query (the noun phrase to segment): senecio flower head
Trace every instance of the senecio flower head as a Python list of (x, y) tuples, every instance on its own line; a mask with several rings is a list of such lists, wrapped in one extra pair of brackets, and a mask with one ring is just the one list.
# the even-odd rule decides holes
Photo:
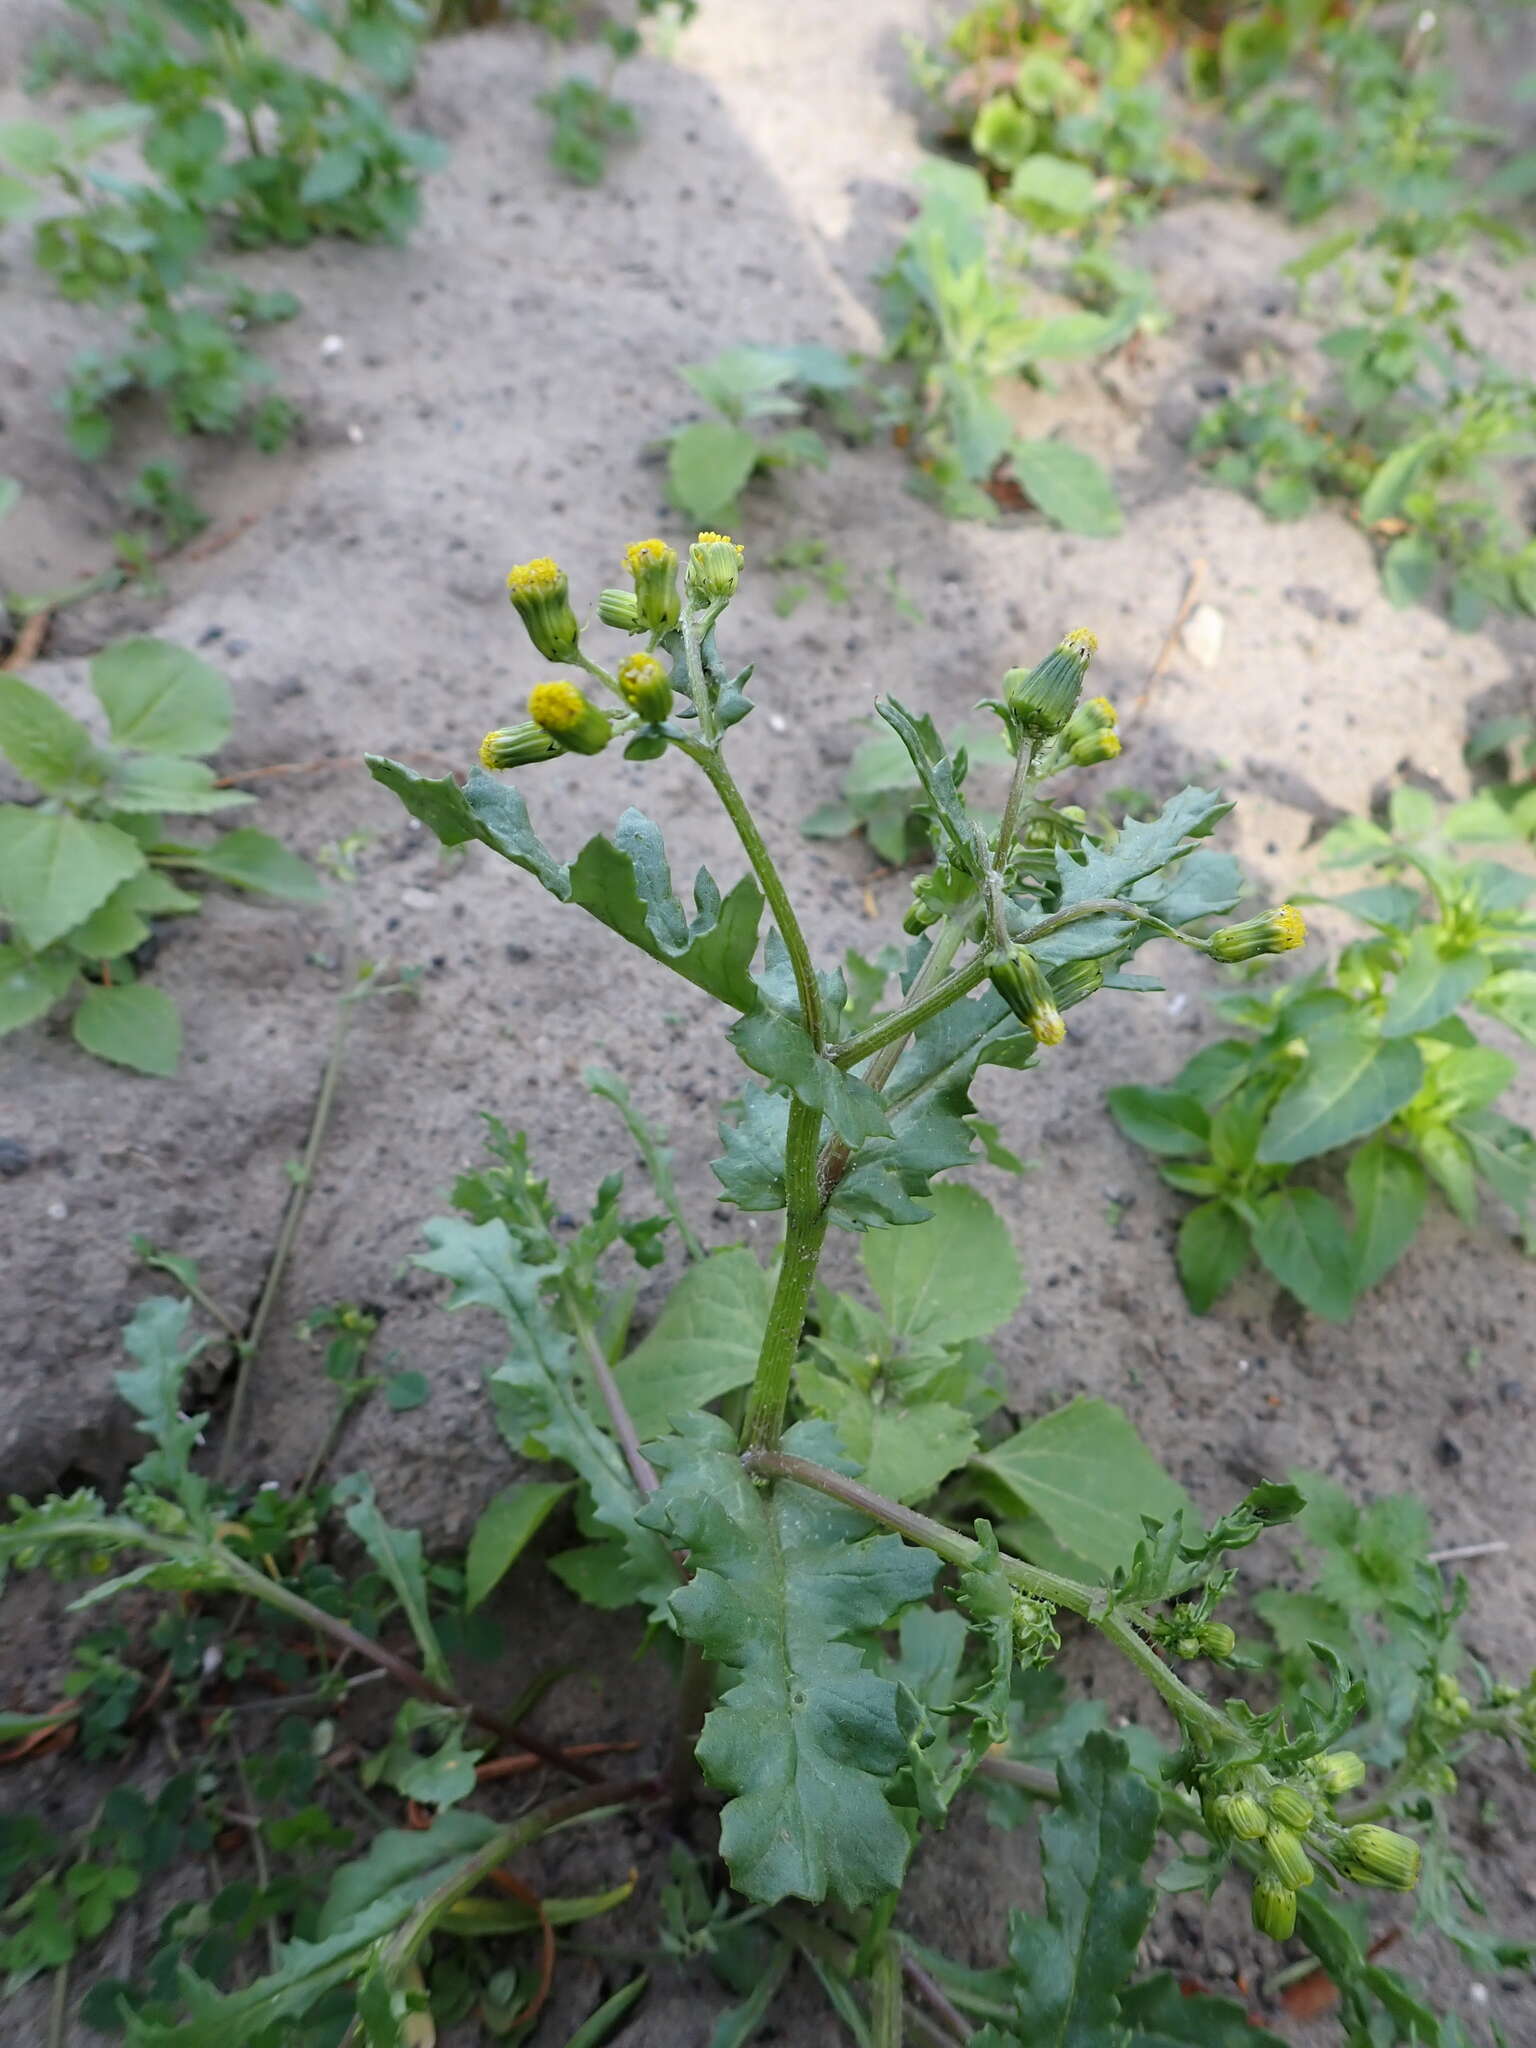
[(1050, 985), (1036, 959), (1024, 947), (1014, 947), (1006, 958), (995, 959), (988, 970), (994, 988), (1042, 1047), (1057, 1046), (1065, 1039), (1066, 1031)]
[(711, 531), (699, 533), (689, 552), (688, 583), (690, 595), (707, 603), (728, 600), (736, 591), (745, 550), (729, 536)]
[(657, 636), (676, 626), (680, 613), (680, 600), (677, 585), (678, 559), (675, 550), (658, 537), (635, 542), (625, 551), (624, 564), (634, 583), (635, 604), (643, 627)]
[(1003, 697), (1017, 725), (1032, 739), (1048, 738), (1061, 731), (1072, 717), (1087, 668), (1098, 645), (1096, 636), (1085, 627), (1068, 633), (1048, 657), (1031, 670), (1015, 669), (1008, 671), (1003, 680)]
[(575, 685), (564, 679), (553, 679), (535, 687), (529, 698), (529, 717), (564, 750), (589, 756), (603, 750), (612, 735), (612, 724), (606, 712), (591, 703)]
[(1238, 963), (1263, 955), (1281, 953), (1299, 948), (1306, 940), (1306, 927), (1301, 913), (1290, 903), (1262, 915), (1219, 930), (1208, 940), (1208, 949), (1213, 958), (1229, 963)]
[(566, 662), (576, 659), (579, 640), (579, 626), (569, 602), (567, 577), (551, 558), (541, 557), (513, 567), (506, 576), (509, 599), (521, 617), (534, 647), (547, 661)]
[(540, 725), (530, 721), (516, 726), (492, 730), (485, 735), (479, 750), (479, 761), (488, 772), (502, 771), (547, 760), (560, 751), (559, 743)]
[(618, 665), (616, 679), (619, 691), (628, 705), (644, 720), (655, 722), (665, 719), (672, 709), (673, 689), (669, 675), (663, 664), (650, 654), (637, 652), (625, 657)]

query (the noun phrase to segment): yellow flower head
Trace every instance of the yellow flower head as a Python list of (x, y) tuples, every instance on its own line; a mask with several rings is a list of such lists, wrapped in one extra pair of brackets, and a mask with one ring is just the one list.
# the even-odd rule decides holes
[(569, 602), (567, 576), (551, 558), (543, 557), (513, 567), (507, 577), (508, 596), (522, 619), (532, 644), (545, 659), (558, 662), (574, 660), (579, 642), (579, 626)]
[(680, 614), (680, 600), (677, 585), (677, 555), (672, 547), (658, 537), (635, 542), (625, 551), (624, 562), (634, 582), (635, 603), (642, 626), (658, 637), (676, 625)]
[(1014, 727), (1035, 742), (1061, 732), (1073, 717), (1085, 672), (1098, 643), (1094, 635), (1083, 628), (1068, 633), (1045, 659), (1028, 671), (1021, 668), (1008, 670), (1003, 680), (1003, 696)]
[(1122, 744), (1117, 731), (1101, 728), (1090, 732), (1074, 742), (1069, 750), (1072, 762), (1081, 768), (1098, 765), (1116, 758), (1122, 753)]
[(616, 678), (620, 694), (631, 708), (647, 721), (660, 721), (671, 713), (673, 694), (671, 680), (663, 664), (650, 654), (637, 652), (626, 657), (618, 665)]
[(586, 755), (596, 754), (606, 746), (612, 735), (612, 724), (607, 712), (590, 702), (574, 684), (562, 679), (553, 679), (535, 687), (530, 696), (529, 711), (531, 719), (565, 751)]
[(515, 604), (523, 600), (543, 599), (565, 596), (568, 586), (564, 573), (552, 558), (540, 557), (523, 564), (513, 566), (506, 578), (509, 596)]
[(638, 579), (644, 574), (667, 566), (669, 561), (676, 563), (675, 552), (662, 540), (654, 537), (631, 544), (624, 552), (624, 565), (632, 577)]
[(1274, 910), (1217, 931), (1207, 943), (1212, 957), (1228, 963), (1242, 962), (1263, 955), (1293, 950), (1305, 943), (1306, 929), (1302, 915), (1293, 905), (1285, 904)]
[(547, 732), (562, 737), (576, 728), (590, 707), (583, 693), (571, 682), (561, 679), (553, 679), (535, 687), (529, 698), (529, 717)]
[(733, 595), (737, 587), (745, 550), (728, 535), (705, 530), (699, 534), (689, 553), (688, 582), (691, 595), (705, 603), (726, 601)]
[(552, 758), (560, 749), (552, 735), (536, 723), (526, 722), (517, 726), (492, 730), (485, 735), (479, 750), (480, 763), (488, 772), (501, 772)]

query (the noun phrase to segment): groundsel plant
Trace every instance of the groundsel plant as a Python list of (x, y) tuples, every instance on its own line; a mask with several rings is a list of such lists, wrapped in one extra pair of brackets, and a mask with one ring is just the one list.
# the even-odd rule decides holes
[[(672, 1432), (641, 1445), (611, 1373), (598, 1386), (639, 1494), (635, 1523), (662, 1536), (666, 1583), (652, 1610), (690, 1646), (689, 1682), (709, 1705), (696, 1753), (707, 1782), (726, 1793), (721, 1845), (736, 1888), (754, 1902), (835, 1897), (847, 1908), (876, 1906), (899, 1888), (919, 1819), (940, 1819), (958, 1783), (1002, 1734), (1011, 1665), (1050, 1657), (1059, 1610), (1080, 1615), (1132, 1662), (1175, 1717), (1180, 1824), (1218, 1844), (1252, 1874), (1255, 1920), (1279, 1940), (1296, 1926), (1298, 1900), (1316, 1881), (1412, 1888), (1419, 1852), (1405, 1835), (1335, 1817), (1335, 1802), (1360, 1782), (1358, 1760), (1333, 1748), (1361, 1704), (1347, 1683), (1291, 1726), (1195, 1689), (1173, 1667), (1178, 1658), (1226, 1659), (1235, 1635), (1212, 1614), (1231, 1577), (1219, 1560), (1302, 1506), (1293, 1488), (1263, 1485), (1207, 1536), (1172, 1521), (1153, 1529), (1106, 1583), (1076, 1579), (1003, 1551), (984, 1521), (973, 1537), (870, 1490), (825, 1421), (785, 1422), (827, 1231), (896, 1231), (924, 1222), (935, 1176), (966, 1164), (978, 1139), (967, 1089), (980, 1065), (1047, 1070), (1072, 1008), (1103, 991), (1156, 988), (1129, 963), (1149, 940), (1170, 940), (1227, 959), (1292, 949), (1305, 934), (1291, 907), (1197, 936), (1237, 899), (1235, 864), (1201, 844), (1230, 806), (1211, 791), (1186, 789), (1155, 818), (1100, 836), (1044, 794), (1050, 777), (1114, 758), (1120, 749), (1113, 707), (1081, 693), (1095, 638), (1074, 630), (1037, 666), (1008, 671), (991, 703), (1014, 757), (1006, 804), (994, 831), (978, 826), (931, 719), (888, 697), (876, 707), (912, 757), (940, 856), (916, 884), (896, 991), (854, 1028), (848, 980), (817, 965), (795, 906), (729, 763), (734, 730), (752, 712), (748, 668), (731, 671), (717, 638), (743, 569), (743, 550), (724, 534), (703, 532), (682, 563), (662, 539), (639, 541), (625, 556), (631, 587), (603, 591), (597, 616), (638, 643), (611, 670), (589, 653), (560, 567), (543, 557), (512, 569), (508, 593), (540, 657), (581, 674), (538, 683), (525, 722), (491, 731), (465, 785), (370, 756), (370, 771), (449, 846), (478, 840), (732, 1011), (728, 1037), (750, 1074), (726, 1124), (717, 1172), (727, 1199), (744, 1210), (785, 1212), (777, 1274), (739, 1431), (708, 1411), (676, 1414)], [(725, 890), (702, 870), (690, 909), (674, 893), (660, 830), (635, 809), (566, 864), (536, 837), (515, 771), (536, 771), (562, 753), (593, 757), (617, 744), (631, 761), (683, 754), (731, 820), (749, 871)], [(950, 1708), (972, 1726), (959, 1761), (951, 1760), (918, 1703), (863, 1646), (931, 1592), (943, 1566), (959, 1574), (955, 1598), (984, 1645), (988, 1681)], [(772, 922), (757, 966), (763, 908)]]
[[(1404, 1502), (1354, 1513), (1268, 1480), (1207, 1529), (1112, 1404), (1082, 1398), (1007, 1433), (986, 1338), (1015, 1313), (1023, 1283), (1003, 1218), (948, 1175), (977, 1153), (1015, 1166), (968, 1093), (980, 1066), (1048, 1073), (1077, 1006), (1102, 992), (1156, 988), (1131, 961), (1153, 939), (1240, 961), (1302, 943), (1290, 906), (1221, 926), (1241, 887), (1233, 858), (1203, 843), (1229, 806), (1198, 788), (1113, 831), (1048, 792), (1120, 751), (1113, 707), (1081, 693), (1095, 643), (1078, 630), (988, 700), (1013, 761), (1002, 813), (980, 823), (930, 719), (888, 699), (876, 708), (913, 760), (938, 858), (914, 883), (903, 945), (822, 969), (731, 766), (751, 672), (726, 666), (716, 634), (743, 572), (741, 548), (711, 531), (687, 552), (641, 540), (595, 612), (633, 645), (609, 668), (590, 652), (562, 570), (545, 557), (513, 569), (508, 594), (549, 674), (532, 689), (526, 720), (488, 733), (466, 783), (370, 756), (372, 773), (450, 847), (478, 841), (722, 1004), (747, 1075), (724, 1120), (717, 1179), (738, 1210), (784, 1214), (782, 1245), (766, 1269), (748, 1244), (706, 1247), (684, 1216), (666, 1147), (611, 1072), (585, 1075), (630, 1131), (661, 1213), (626, 1217), (613, 1173), (580, 1221), (533, 1171), (525, 1138), (489, 1120), (488, 1162), (461, 1176), (416, 1263), (449, 1283), (447, 1306), (501, 1319), (507, 1350), (487, 1381), (501, 1435), (554, 1475), (513, 1481), (485, 1507), (460, 1569), (387, 1520), (365, 1474), (312, 1489), (245, 1494), (197, 1468), (204, 1415), (183, 1413), (189, 1302), (145, 1301), (124, 1336), (135, 1365), (117, 1383), (152, 1444), (112, 1508), (91, 1490), (11, 1508), (0, 1565), (88, 1580), (76, 1609), (137, 1589), (195, 1595), (224, 1637), (226, 1608), (329, 1647), (315, 1702), (341, 1714), (350, 1686), (381, 1673), (403, 1697), (384, 1741), (359, 1727), (360, 1781), (381, 1831), (330, 1871), (324, 1900), (268, 1886), (264, 1973), (179, 1919), (143, 1981), (97, 1983), (82, 2008), (138, 2048), (415, 2048), (474, 2009), (494, 2039), (530, 2040), (554, 1969), (554, 1926), (617, 1909), (634, 1879), (587, 1899), (472, 1896), (549, 1832), (635, 1806), (668, 1804), (675, 1847), (656, 1937), (664, 1957), (710, 1964), (738, 2002), (712, 2032), (716, 2048), (752, 2041), (791, 1965), (811, 1971), (852, 2039), (876, 2047), (1278, 2048), (1242, 2005), (1135, 1971), (1159, 1890), (1213, 1893), (1235, 1871), (1264, 1936), (1303, 1939), (1337, 1988), (1349, 2048), (1402, 2040), (1461, 2048), (1468, 2037), (1373, 1957), (1356, 1887), (1406, 1894), (1484, 1970), (1517, 1966), (1525, 1955), (1465, 1921), (1482, 1910), (1452, 1849), (1445, 1806), (1471, 1743), (1536, 1744), (1536, 1686), (1460, 1685), (1455, 1593), (1404, 1538)], [(457, 1687), (450, 1655), (484, 1639), (482, 1605), (557, 1511), (580, 1539), (547, 1559), (566, 1589), (680, 1639), (675, 1729), (666, 1768), (627, 1780)], [(1012, 1915), (1007, 1963), (976, 1972), (924, 1947), (897, 1916), (912, 1848), (974, 1779), (1004, 1822), (1041, 1805), (1042, 1911)], [(745, 870), (724, 888), (705, 870), (680, 901), (658, 827), (636, 809), (565, 862), (534, 833), (522, 780), (587, 772), (616, 744), (634, 761), (682, 753), (733, 824)], [(1236, 1577), (1227, 1557), (1297, 1518), (1346, 1614), (1305, 1595), (1265, 1594), (1280, 1656), (1263, 1663), (1220, 1611)], [(1116, 1732), (1050, 1668), (1073, 1625), (1101, 1635), (1155, 1693), (1168, 1725)], [(58, 1931), (58, 1848), (23, 1842), (0, 1965), (19, 1983), (72, 1955)], [(76, 1646), (84, 1738), (118, 1743), (140, 1683), (126, 1632)], [(280, 1828), (244, 1786), (238, 1699), (216, 1708), (239, 1802), (273, 1844), (342, 1843), (313, 1803)], [(656, 1269), (673, 1232), (684, 1264), (652, 1329), (632, 1345), (626, 1259)], [(577, 1781), (509, 1820), (472, 1803), (525, 1767)], [(857, 1232), (870, 1302), (817, 1280), (831, 1228)], [(607, 1994), (565, 2048), (595, 2048), (646, 1990), (643, 1972)], [(369, 1561), (348, 1583), (321, 1548), (335, 1511)], [(203, 1644), (188, 1638), (177, 1710), (206, 1715)], [(68, 1708), (8, 1719), (12, 1741), (51, 1740)], [(503, 1966), (507, 1940), (541, 1931), (541, 1975)], [(71, 1849), (93, 1886), (107, 1850), (90, 1834)], [(73, 1941), (99, 1937), (113, 1905), (75, 1915)], [(299, 1724), (289, 1746), (314, 1771), (322, 1737)], [(721, 1880), (703, 1823), (718, 1796)], [(410, 1630), (414, 1658), (386, 1646), (383, 1624)], [(161, 1261), (201, 1305), (195, 1267)]]

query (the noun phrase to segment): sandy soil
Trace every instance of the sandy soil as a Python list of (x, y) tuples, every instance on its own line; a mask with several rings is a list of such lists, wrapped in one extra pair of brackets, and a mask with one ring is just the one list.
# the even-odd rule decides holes
[[(364, 747), (466, 767), (486, 726), (514, 717), (538, 669), (501, 597), (506, 564), (548, 550), (594, 595), (637, 534), (674, 529), (647, 444), (689, 411), (672, 368), (734, 341), (874, 343), (868, 277), (906, 218), (920, 129), (903, 80), (900, 36), (925, 25), (921, 0), (708, 3), (669, 66), (642, 62), (625, 75), (646, 135), (597, 191), (573, 191), (543, 161), (539, 54), (524, 36), (490, 33), (430, 50), (410, 113), (452, 146), (409, 251), (325, 247), (245, 266), (293, 286), (305, 310), (267, 343), (309, 425), (283, 458), (204, 453), (193, 470), (224, 544), (172, 566), (167, 597), (104, 599), (64, 617), (34, 679), (76, 702), (86, 653), (132, 625), (201, 649), (230, 675), (239, 715), (223, 771), (332, 756), (331, 770), (268, 781), (257, 822), (305, 852), (367, 833), (348, 912), (366, 953), (423, 967), (421, 1001), (370, 1003), (359, 1018), (307, 1223), (254, 1384), (249, 1453), (260, 1475), (296, 1475), (320, 1425), (315, 1353), (290, 1333), (301, 1314), (340, 1299), (383, 1307), (382, 1348), (431, 1378), (430, 1404), (409, 1417), (371, 1408), (345, 1441), (341, 1469), (371, 1468), (389, 1514), (454, 1545), (510, 1471), (479, 1384), (492, 1334), (437, 1309), (438, 1284), (406, 1264), (488, 1109), (521, 1126), (572, 1207), (615, 1159), (615, 1128), (576, 1077), (594, 1058), (615, 1066), (674, 1134), (683, 1189), (714, 1239), (740, 1237), (744, 1220), (714, 1206), (712, 1106), (737, 1080), (704, 1006), (486, 856), (449, 860), (360, 769)], [(726, 640), (760, 665), (739, 769), (827, 958), (885, 935), (907, 894), (858, 846), (805, 843), (798, 820), (832, 793), (872, 693), (889, 686), (953, 725), (1010, 665), (1089, 623), (1103, 643), (1096, 685), (1127, 708), (1125, 780), (1155, 793), (1214, 779), (1240, 800), (1224, 834), (1262, 891), (1294, 888), (1319, 825), (1407, 773), (1455, 793), (1469, 721), (1533, 701), (1536, 637), (1528, 623), (1469, 636), (1384, 602), (1365, 540), (1329, 513), (1288, 527), (1191, 478), (1180, 451), (1199, 385), (1306, 345), (1274, 278), (1297, 241), (1235, 202), (1175, 208), (1140, 240), (1174, 320), (1168, 334), (1033, 405), (1034, 432), (1060, 424), (1115, 465), (1130, 515), (1122, 539), (1088, 543), (1026, 521), (986, 530), (948, 525), (908, 495), (900, 456), (874, 446), (752, 500), (749, 570)], [(1324, 1469), (1366, 1493), (1419, 1490), (1444, 1544), (1507, 1539), (1509, 1550), (1476, 1565), (1468, 1640), (1492, 1665), (1518, 1672), (1536, 1657), (1532, 1274), (1496, 1220), (1469, 1234), (1442, 1213), (1346, 1331), (1293, 1315), (1251, 1276), (1204, 1322), (1185, 1311), (1169, 1253), (1180, 1205), (1102, 1112), (1107, 1084), (1167, 1077), (1209, 1030), (1199, 969), (1167, 959), (1168, 996), (1096, 1002), (1045, 1075), (984, 1077), (981, 1098), (1034, 1170), (985, 1182), (1015, 1230), (1032, 1292), (999, 1348), (1021, 1416), (1085, 1389), (1120, 1401), (1202, 1506), (1218, 1510), (1261, 1473)], [(340, 916), (212, 895), (196, 924), (167, 931), (156, 975), (188, 1015), (186, 1072), (174, 1087), (96, 1068), (46, 1027), (0, 1044), (0, 1134), (25, 1146), (27, 1168), (2, 1186), (0, 1482), (29, 1492), (79, 1474), (110, 1483), (130, 1442), (110, 1385), (122, 1323), (153, 1285), (130, 1254), (135, 1231), (198, 1258), (210, 1289), (242, 1313), (256, 1297), (319, 1084), (334, 1004)], [(55, 364), (86, 324), (42, 294), (19, 243), (6, 245), (0, 461), (30, 492), (3, 541), (11, 584), (59, 582), (99, 561), (114, 521), (101, 479), (71, 461), (45, 403)], [(573, 1610), (554, 1585), (521, 1578), (505, 1693), (551, 1656), (581, 1665), (561, 1700), (572, 1738), (660, 1731), (664, 1683), (628, 1661), (635, 1634)], [(739, 866), (684, 763), (628, 764), (554, 765), (530, 792), (537, 824), (566, 851), (634, 800), (665, 822), (675, 868)], [(975, 1804), (920, 1855), (910, 1900), (917, 1923), (969, 1961), (997, 1954), (1007, 1905), (1030, 1895), (1028, 1840), (989, 1829)], [(1495, 1919), (1528, 1926), (1535, 1892), (1530, 1783), (1493, 1764), (1472, 1785), (1526, 1820), (1476, 1857)], [(850, 564), (853, 602), (777, 618), (753, 559), (812, 534)], [(1235, 1897), (1204, 1935), (1181, 1911), (1159, 1918), (1153, 1946), (1215, 1983), (1259, 1961)], [(1428, 1943), (1411, 1957), (1450, 2007), (1536, 2041), (1536, 1998), (1512, 1978), (1481, 2005), (1461, 1966)], [(712, 2024), (696, 1983), (662, 1974), (624, 2043), (703, 2048)], [(1226, 630), (1214, 667), (1182, 649), (1142, 693), (1195, 563)], [(1505, 353), (1536, 371), (1536, 335), (1518, 279), (1485, 266), (1469, 282)], [(584, 1879), (660, 1862), (632, 1843), (563, 1851)], [(788, 2004), (777, 2038), (818, 2048), (836, 2033), (812, 1997)], [(591, 2005), (597, 1965), (568, 1972), (549, 2040)], [(39, 1616), (22, 1691), (43, 1696), (59, 1639)], [(1124, 1711), (1151, 1712), (1111, 1669), (1089, 1673)], [(924, 615), (916, 624), (890, 600), (891, 572)], [(2, 58), (29, 25), (23, 9), (0, 30)]]

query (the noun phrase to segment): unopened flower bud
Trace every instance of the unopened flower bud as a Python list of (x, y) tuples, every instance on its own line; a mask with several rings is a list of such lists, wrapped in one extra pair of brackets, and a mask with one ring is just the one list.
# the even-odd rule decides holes
[(1255, 1928), (1276, 1941), (1288, 1940), (1295, 1930), (1297, 1909), (1296, 1892), (1277, 1878), (1263, 1873), (1255, 1880), (1252, 1897), (1252, 1915)]
[(1200, 1655), (1220, 1661), (1230, 1656), (1236, 1647), (1236, 1634), (1229, 1625), (1219, 1622), (1207, 1622), (1200, 1625), (1196, 1632)]
[(917, 937), (939, 920), (944, 913), (921, 899), (914, 899), (903, 917), (903, 929), (909, 936)]
[(1363, 1760), (1357, 1753), (1346, 1751), (1325, 1752), (1311, 1760), (1310, 1771), (1322, 1790), (1331, 1798), (1337, 1798), (1357, 1788), (1364, 1782), (1367, 1770)]
[(1093, 633), (1083, 628), (1068, 633), (1048, 657), (1031, 670), (1011, 669), (1003, 678), (1003, 698), (1018, 727), (1033, 739), (1049, 737), (1061, 731), (1071, 717), (1078, 700), (1084, 675), (1098, 643)]
[(485, 735), (479, 750), (480, 763), (489, 771), (502, 771), (549, 760), (560, 751), (558, 744), (542, 726), (530, 721), (511, 727), (492, 730)]
[(629, 705), (644, 720), (657, 723), (670, 715), (673, 701), (673, 687), (667, 669), (651, 654), (634, 652), (619, 663), (616, 675), (619, 691)]
[(598, 594), (597, 611), (602, 624), (633, 635), (647, 630), (637, 597), (631, 592), (615, 589), (607, 589)]
[(1300, 1835), (1285, 1826), (1270, 1825), (1263, 1838), (1264, 1849), (1276, 1875), (1292, 1890), (1298, 1890), (1310, 1884), (1316, 1875), (1313, 1866), (1305, 1852)]
[(591, 703), (577, 687), (568, 681), (557, 679), (536, 686), (529, 698), (529, 714), (536, 725), (553, 738), (562, 750), (593, 756), (605, 747), (612, 735), (612, 725), (607, 713)]
[(1345, 1875), (1360, 1883), (1401, 1891), (1413, 1890), (1420, 1874), (1421, 1854), (1418, 1844), (1405, 1835), (1376, 1825), (1364, 1824), (1349, 1828), (1336, 1855), (1336, 1861)]
[(1306, 928), (1301, 914), (1294, 906), (1287, 904), (1262, 915), (1219, 930), (1207, 941), (1211, 957), (1227, 963), (1238, 963), (1263, 955), (1282, 953), (1300, 947), (1306, 939)]
[(1268, 1795), (1267, 1804), (1273, 1819), (1287, 1828), (1303, 1834), (1310, 1826), (1317, 1815), (1312, 1802), (1293, 1785), (1282, 1784), (1273, 1788)]
[(738, 585), (744, 550), (727, 535), (706, 531), (700, 533), (690, 548), (687, 581), (690, 595), (704, 603), (712, 603), (730, 599)]
[(1117, 714), (1114, 706), (1104, 696), (1097, 696), (1080, 702), (1064, 730), (1063, 741), (1069, 746), (1076, 741), (1098, 732), (1115, 730), (1117, 726)]
[(1105, 763), (1118, 757), (1123, 749), (1118, 733), (1110, 729), (1099, 729), (1074, 740), (1068, 750), (1069, 760), (1078, 767), (1091, 767)]
[(1059, 1045), (1065, 1037), (1065, 1028), (1050, 987), (1039, 964), (1025, 948), (1015, 947), (1007, 958), (994, 961), (989, 968), (989, 977), (993, 986), (1042, 1047)]
[(1256, 1840), (1263, 1836), (1268, 1825), (1267, 1816), (1257, 1800), (1249, 1793), (1232, 1793), (1219, 1796), (1214, 1803), (1214, 1815), (1219, 1825), (1240, 1840)]
[(579, 641), (579, 625), (569, 602), (567, 577), (552, 559), (544, 557), (513, 567), (507, 578), (508, 596), (522, 619), (534, 647), (547, 661), (566, 662), (575, 660)]
[(676, 625), (680, 614), (680, 599), (677, 586), (678, 559), (675, 550), (657, 537), (632, 544), (625, 552), (624, 565), (634, 580), (636, 600), (644, 626), (655, 634), (662, 634)]

